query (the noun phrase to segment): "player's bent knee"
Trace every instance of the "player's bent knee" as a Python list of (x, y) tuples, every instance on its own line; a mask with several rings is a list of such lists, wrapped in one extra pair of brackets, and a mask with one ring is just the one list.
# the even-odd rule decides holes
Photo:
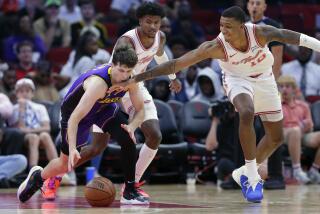
[(240, 120), (244, 121), (248, 121), (249, 122), (253, 121), (254, 117), (254, 110), (253, 108), (248, 106), (249, 107), (245, 107), (238, 109), (240, 118)]

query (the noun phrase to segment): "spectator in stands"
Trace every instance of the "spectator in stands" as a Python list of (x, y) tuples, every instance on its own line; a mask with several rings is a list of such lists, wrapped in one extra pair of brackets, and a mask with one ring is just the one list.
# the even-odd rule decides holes
[(90, 31), (86, 31), (80, 38), (73, 58), (72, 57), (73, 61), (68, 62), (62, 70), (60, 74), (65, 77), (66, 86), (59, 92), (61, 97), (65, 97), (64, 96), (67, 92), (71, 86), (74, 80), (76, 79), (82, 74), (95, 66), (95, 61), (92, 57), (97, 53), (98, 49), (98, 39), (96, 35)]
[[(231, 179), (227, 179), (231, 176), (232, 171), (237, 168), (235, 157), (235, 146), (237, 142), (237, 135), (235, 130), (237, 129), (235, 122), (235, 112), (233, 107), (231, 103), (221, 100), (214, 103), (214, 104), (209, 110), (209, 114), (212, 120), (211, 127), (205, 142), (206, 149), (209, 151), (212, 151), (216, 149), (217, 161), (217, 185), (225, 189), (235, 189), (239, 186)], [(225, 111), (221, 111), (222, 108)]]
[(31, 21), (33, 22), (40, 18), (44, 16), (45, 13), (44, 12), (41, 8), (42, 4), (41, 5), (42, 1), (36, 0), (25, 0), (25, 8), (24, 6), (21, 10), (20, 8), (19, 14), (24, 14), (28, 15)]
[(36, 70), (35, 63), (33, 63), (32, 59), (33, 49), (33, 45), (31, 42), (27, 41), (23, 41), (17, 45), (16, 49), (18, 60), (18, 62), (15, 67), (16, 74), (17, 80), (18, 80), (27, 76), (32, 77), (36, 74)]
[[(128, 31), (138, 26), (139, 25), (139, 21), (136, 16), (136, 9), (135, 7), (131, 7), (128, 12), (127, 15), (123, 16), (121, 15), (122, 18), (118, 19), (114, 19), (114, 16), (113, 18), (108, 15), (108, 19), (112, 18), (109, 21), (113, 20), (113, 22), (118, 22), (119, 24), (119, 29), (117, 33), (118, 37), (119, 37)], [(111, 14), (112, 16), (115, 14)], [(118, 16), (117, 14), (116, 16)]]
[[(169, 41), (172, 36), (171, 32), (172, 32), (171, 26), (171, 22), (167, 17), (163, 17), (165, 18), (162, 18), (160, 30), (165, 33), (167, 41)], [(173, 59), (173, 55), (171, 49), (169, 47), (167, 42), (164, 47), (164, 50), (167, 55), (169, 59)]]
[[(285, 185), (282, 173), (282, 161), (283, 157), (281, 151), (282, 148), (278, 148), (270, 157), (268, 166), (269, 170), (269, 177), (265, 184), (265, 189), (284, 189)], [(247, 3), (247, 7), (250, 17), (249, 22), (259, 25), (269, 25), (278, 28), (282, 26), (274, 20), (270, 18), (265, 16), (265, 12), (267, 8), (266, 0), (249, 0)], [(277, 42), (271, 42), (268, 46), (274, 57), (273, 72), (276, 79), (280, 76), (282, 63), (283, 55), (284, 44)], [(259, 138), (258, 142), (261, 140)]]
[(13, 107), (8, 97), (4, 94), (0, 93), (0, 148), (1, 152), (0, 157), (0, 188), (10, 188), (9, 180), (16, 175), (22, 172), (27, 166), (27, 162), (26, 157), (20, 154), (16, 154), (17, 151), (21, 153), (21, 147), (23, 143), (23, 138), (21, 138), (21, 133), (18, 133), (17, 130), (5, 127), (5, 120), (11, 116), (13, 111)]
[(16, 154), (14, 155), (8, 155), (6, 156), (0, 155), (0, 188), (10, 188), (9, 180), (15, 176), (16, 175), (22, 172), (26, 169), (27, 165), (27, 160), (25, 156), (20, 154)]
[(24, 152), (24, 135), (22, 132), (15, 128), (10, 128), (6, 126), (6, 121), (12, 116), (13, 110), (13, 106), (9, 99), (5, 94), (1, 93), (0, 94), (0, 152), (1, 150), (0, 155), (4, 155), (21, 154)]
[(51, 66), (49, 62), (45, 61), (41, 61), (37, 63), (37, 72), (34, 77), (33, 79), (36, 87), (34, 94), (34, 100), (55, 102), (60, 100), (59, 92), (58, 91), (51, 80), (51, 74), (52, 76), (51, 70)]
[(48, 160), (53, 160), (51, 159), (57, 158), (57, 151), (53, 142), (50, 135), (50, 121), (48, 113), (44, 105), (36, 103), (32, 101), (33, 95), (35, 88), (33, 81), (30, 79), (23, 78), (18, 81), (15, 86), (16, 95), (18, 99), (18, 103), (14, 105), (14, 110), (12, 115), (9, 120), (9, 125), (16, 127), (18, 127), (21, 131), (25, 133), (25, 141), (27, 144), (29, 152), (28, 160), (29, 164), (29, 169), (38, 164), (39, 156), (39, 148), (44, 148), (47, 156)]
[(3, 47), (4, 47), (3, 52), (3, 56), (5, 61), (10, 62), (12, 63), (17, 61), (16, 48), (17, 44), (18, 44), (24, 41), (28, 41), (32, 43), (33, 45), (33, 61), (36, 62), (41, 57), (43, 57), (46, 52), (45, 44), (44, 43), (40, 36), (36, 34), (33, 30), (31, 21), (29, 17), (25, 14), (23, 14), (19, 16), (14, 35), (9, 37), (4, 40)]
[[(278, 78), (278, 84), (282, 97), (282, 105), (284, 116), (284, 133), (285, 141), (288, 145), (289, 153), (292, 161), (293, 171), (293, 176), (300, 182), (305, 184), (311, 181), (314, 183), (320, 183), (320, 176), (319, 172), (320, 164), (320, 131), (313, 132), (313, 123), (308, 103), (304, 101), (295, 99), (296, 81), (292, 76), (285, 75)], [(316, 149), (316, 155), (313, 163), (307, 175), (302, 169), (300, 163), (301, 153), (301, 149), (302, 145), (308, 147)]]
[(10, 66), (7, 70), (3, 71), (3, 76), (0, 82), (0, 92), (3, 93), (9, 97), (12, 102), (16, 101), (15, 100), (15, 97), (14, 88), (16, 81), (16, 74), (15, 69), (14, 69)]
[[(311, 61), (312, 50), (304, 47), (299, 47), (299, 53), (297, 59), (284, 64), (281, 69), (283, 75), (289, 75), (294, 77), (297, 83), (297, 85), (301, 92), (306, 98), (308, 100), (308, 97), (312, 98), (308, 101), (315, 101), (314, 99), (319, 99), (320, 95), (320, 86), (319, 82), (320, 78), (320, 66)], [(309, 96), (317, 96), (314, 98)]]
[(191, 6), (188, 4), (181, 4), (178, 9), (178, 19), (174, 20), (172, 24), (172, 34), (175, 35), (179, 35), (188, 38), (189, 48), (192, 49), (196, 48), (199, 44), (205, 41), (205, 34), (201, 26), (193, 21), (192, 20), (192, 15)]
[(198, 64), (202, 65), (199, 69), (197, 78), (197, 82), (200, 89), (200, 93), (190, 100), (194, 101), (201, 101), (209, 103), (209, 104), (217, 100), (220, 100), (224, 95), (223, 89), (218, 75), (209, 67), (211, 62), (210, 60), (206, 60)]
[(192, 99), (199, 93), (198, 83), (197, 80), (196, 82), (198, 73), (197, 66), (193, 65), (195, 66), (190, 66), (185, 73), (186, 73), (185, 77), (180, 77), (182, 85), (182, 88), (180, 92), (175, 94), (175, 95), (174, 99), (181, 102), (185, 103), (191, 100)]
[(169, 87), (170, 81), (168, 77), (158, 77), (152, 81), (152, 86), (150, 92), (150, 93), (154, 99), (158, 99), (164, 101), (162, 102), (167, 102), (168, 100), (172, 98), (171, 95), (171, 91)]
[(70, 32), (70, 26), (68, 22), (62, 20), (58, 17), (59, 9), (61, 2), (60, 0), (47, 0), (45, 4), (45, 17), (41, 18), (34, 22), (33, 26), (36, 33), (41, 37), (45, 44), (48, 51), (50, 48), (65, 47), (69, 47), (71, 39)]
[(104, 48), (107, 44), (108, 46), (108, 42), (107, 37), (108, 39), (107, 31), (104, 25), (96, 20), (95, 17), (95, 9), (93, 1), (89, 0), (80, 0), (79, 5), (80, 3), (81, 12), (83, 20), (79, 22), (77, 22), (71, 25), (71, 33), (72, 41), (71, 43), (72, 47), (76, 47), (78, 41), (82, 30), (84, 28), (98, 33), (98, 43), (99, 47)]
[(77, 0), (65, 0), (65, 2), (59, 9), (59, 18), (65, 21), (66, 21), (70, 24), (72, 24), (76, 22), (80, 22), (82, 19), (80, 8), (77, 4)]

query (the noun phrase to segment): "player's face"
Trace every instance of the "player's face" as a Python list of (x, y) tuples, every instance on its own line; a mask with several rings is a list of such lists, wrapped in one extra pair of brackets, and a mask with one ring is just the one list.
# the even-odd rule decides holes
[(241, 34), (243, 26), (243, 24), (233, 18), (229, 18), (221, 16), (220, 23), (220, 30), (224, 37), (227, 42), (230, 42), (238, 39), (239, 38), (239, 34)]
[(112, 71), (111, 77), (112, 75), (112, 83), (118, 83), (126, 81), (129, 79), (132, 73), (133, 68), (129, 68), (125, 65), (121, 65), (118, 63), (117, 65), (113, 64), (112, 70), (111, 73)]
[(249, 13), (252, 18), (256, 20), (257, 19), (261, 19), (263, 16), (267, 6), (265, 2), (265, 0), (249, 0), (247, 4), (247, 8)]
[(139, 23), (141, 27), (143, 32), (146, 36), (150, 38), (154, 38), (156, 34), (159, 30), (161, 25), (161, 17), (159, 16), (153, 16), (147, 15), (143, 17), (139, 20)]

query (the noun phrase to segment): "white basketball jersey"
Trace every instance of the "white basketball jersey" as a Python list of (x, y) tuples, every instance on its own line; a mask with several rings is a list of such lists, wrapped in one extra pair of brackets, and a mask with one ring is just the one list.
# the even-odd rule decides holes
[(255, 34), (255, 29), (256, 25), (248, 23), (245, 23), (245, 29), (246, 37), (248, 41), (248, 49), (244, 52), (240, 51), (233, 47), (230, 43), (226, 42), (222, 33), (219, 34), (217, 38), (222, 45), (224, 49), (225, 55), (225, 60), (218, 60), (224, 74), (229, 75), (246, 77), (268, 72), (272, 72), (272, 67), (274, 60), (273, 56), (268, 47), (267, 44), (265, 46), (261, 46), (257, 40)]
[(150, 63), (156, 54), (159, 48), (160, 44), (160, 31), (157, 32), (154, 41), (153, 45), (149, 48), (147, 49), (145, 48), (140, 40), (138, 33), (137, 28), (136, 28), (127, 32), (120, 37), (126, 37), (130, 38), (133, 43), (136, 53), (138, 57), (138, 62), (134, 69), (133, 74), (136, 75), (145, 72), (149, 63)]

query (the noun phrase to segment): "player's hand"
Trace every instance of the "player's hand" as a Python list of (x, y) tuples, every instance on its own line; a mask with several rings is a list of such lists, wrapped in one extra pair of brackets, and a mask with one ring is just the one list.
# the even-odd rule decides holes
[(135, 144), (136, 144), (136, 139), (134, 133), (135, 130), (129, 125), (125, 124), (121, 124), (121, 127), (126, 131), (127, 131), (130, 137)]
[(74, 168), (81, 157), (79, 153), (76, 148), (72, 149), (69, 148), (69, 155), (68, 166), (68, 170), (69, 172)]
[(176, 79), (172, 80), (169, 85), (170, 89), (176, 93), (180, 92), (182, 87), (181, 82), (177, 77)]
[(130, 79), (126, 81), (119, 83), (115, 84), (108, 89), (108, 93), (113, 93), (113, 92), (117, 94), (118, 93), (122, 92), (123, 91), (128, 91), (131, 86), (132, 85), (136, 83), (133, 78), (131, 79)]

